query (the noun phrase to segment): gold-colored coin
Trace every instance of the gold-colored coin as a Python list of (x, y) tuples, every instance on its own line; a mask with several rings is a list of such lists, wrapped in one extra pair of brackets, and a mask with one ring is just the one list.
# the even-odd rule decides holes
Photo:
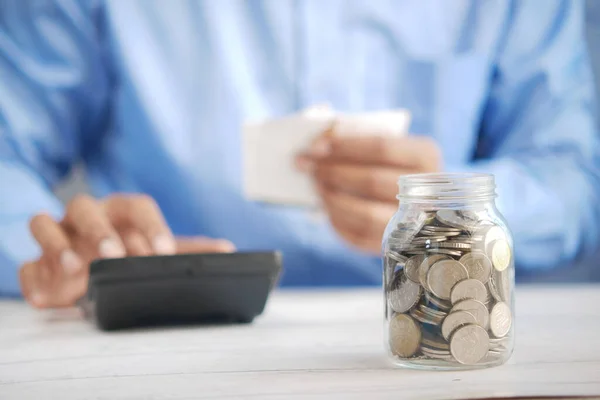
[(495, 269), (499, 271), (503, 271), (509, 266), (511, 262), (512, 254), (509, 244), (504, 240), (495, 240), (491, 245), (491, 255), (492, 263)]

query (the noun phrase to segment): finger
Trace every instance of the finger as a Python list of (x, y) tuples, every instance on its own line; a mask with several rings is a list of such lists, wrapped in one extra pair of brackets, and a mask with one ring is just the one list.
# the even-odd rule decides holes
[(93, 248), (95, 255), (104, 258), (116, 258), (125, 256), (125, 248), (117, 233), (110, 222), (108, 217), (99, 203), (94, 199), (88, 196), (77, 196), (67, 207), (67, 211), (63, 223), (68, 230), (72, 230), (75, 234), (81, 238)]
[(39, 260), (25, 263), (19, 270), (19, 275), (21, 290), (24, 297), (28, 303), (37, 308), (43, 308), (47, 306), (48, 302), (48, 291), (47, 284), (48, 280), (42, 278), (41, 273), (42, 265)]
[(46, 214), (39, 214), (32, 218), (30, 222), (30, 229), (33, 236), (39, 244), (42, 250), (45, 259), (49, 268), (50, 273), (55, 274), (74, 274), (82, 270), (84, 264), (77, 254), (72, 250), (68, 236), (58, 222)]
[(130, 228), (140, 232), (148, 241), (151, 245), (152, 250), (157, 254), (174, 254), (176, 251), (176, 244), (173, 236), (157, 204), (151, 197), (143, 195), (136, 196), (117, 196), (108, 198), (105, 203), (105, 209), (111, 221), (118, 226)]
[(153, 252), (149, 243), (147, 239), (140, 232), (131, 230), (121, 233), (121, 237), (125, 246), (126, 250), (128, 256), (147, 256), (152, 254)]
[(368, 199), (396, 203), (397, 187), (397, 182), (399, 175), (412, 172), (410, 171), (387, 167), (374, 167), (357, 164), (344, 164), (325, 162), (318, 162), (315, 164), (314, 175), (317, 181), (332, 189)]
[(373, 136), (367, 137), (348, 137), (334, 136), (329, 139), (329, 148), (328, 159), (372, 165), (400, 166), (409, 169), (415, 169), (421, 172), (434, 172), (438, 170), (441, 158), (441, 154), (438, 146), (431, 138), (414, 136), (400, 137)]
[(389, 220), (394, 213), (396, 209), (395, 205), (363, 199), (341, 192), (329, 189), (321, 185), (317, 185), (320, 194), (332, 225), (335, 227), (339, 234), (351, 240), (351, 243), (363, 249), (375, 253), (379, 251), (384, 230)]
[(177, 254), (192, 253), (227, 253), (235, 251), (235, 246), (230, 241), (222, 239), (214, 239), (202, 237), (177, 237), (176, 241), (177, 243)]

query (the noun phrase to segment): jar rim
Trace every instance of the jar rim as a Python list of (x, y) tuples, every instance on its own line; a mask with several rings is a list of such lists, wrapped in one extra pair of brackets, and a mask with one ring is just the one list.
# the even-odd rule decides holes
[(404, 175), (399, 177), (397, 182), (399, 189), (397, 199), (410, 199), (428, 202), (453, 201), (461, 200), (470, 201), (489, 201), (496, 197), (495, 188), (496, 188), (494, 174), (478, 173), (449, 172), (447, 173), (435, 173), (413, 174)]

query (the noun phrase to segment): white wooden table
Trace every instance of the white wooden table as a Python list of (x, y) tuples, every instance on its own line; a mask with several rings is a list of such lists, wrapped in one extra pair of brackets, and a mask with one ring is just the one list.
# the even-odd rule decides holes
[(81, 318), (76, 309), (54, 312), (36, 311), (17, 301), (0, 301), (0, 399), (204, 399), (257, 398), (332, 399), (389, 399), (466, 398), (561, 394), (571, 395), (600, 394), (600, 286), (578, 287), (521, 287), (517, 294), (517, 347), (511, 361), (505, 366), (484, 370), (461, 372), (435, 372), (404, 370), (390, 366), (383, 355), (382, 336), (382, 296), (380, 290), (306, 291), (275, 292), (271, 298), (266, 312), (251, 325), (160, 329), (103, 334)]

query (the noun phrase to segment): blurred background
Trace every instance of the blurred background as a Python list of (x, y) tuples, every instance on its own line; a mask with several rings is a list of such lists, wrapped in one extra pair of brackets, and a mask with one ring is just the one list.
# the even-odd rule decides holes
[[(285, 281), (295, 285), (372, 284), (380, 281), (380, 235), (367, 251), (342, 235), (335, 224), (316, 223), (304, 210), (262, 207), (242, 197), (240, 126), (250, 118), (280, 117), (331, 99), (336, 109), (355, 113), (391, 107), (411, 109), (413, 136), (431, 136), (458, 171), (500, 172), (511, 204), (507, 207), (518, 243), (516, 251), (527, 268), (522, 281), (555, 282), (600, 280), (599, 250), (580, 255), (600, 233), (600, 187), (596, 144), (600, 130), (600, 107), (595, 103), (596, 133), (590, 128), (588, 106), (591, 84), (600, 98), (600, 0), (464, 2), (281, 1), (115, 2), (63, 0), (51, 1), (4, 0), (0, 5), (0, 75), (7, 90), (0, 87), (0, 174), (7, 171), (0, 211), (0, 293), (18, 294), (17, 269), (39, 246), (29, 237), (26, 225), (33, 211), (60, 215), (62, 207), (47, 190), (52, 190), (63, 205), (79, 193), (93, 193), (99, 198), (115, 192), (142, 192), (154, 197), (177, 235), (226, 238), (242, 249), (282, 248), (292, 264)], [(588, 70), (582, 47), (588, 48), (594, 81), (586, 80)], [(393, 172), (433, 172), (406, 168), (400, 163)], [(505, 22), (495, 13), (499, 9), (507, 16)], [(389, 17), (399, 10), (400, 23)], [(378, 202), (390, 206), (391, 196)], [(27, 13), (39, 17), (33, 23)]]

